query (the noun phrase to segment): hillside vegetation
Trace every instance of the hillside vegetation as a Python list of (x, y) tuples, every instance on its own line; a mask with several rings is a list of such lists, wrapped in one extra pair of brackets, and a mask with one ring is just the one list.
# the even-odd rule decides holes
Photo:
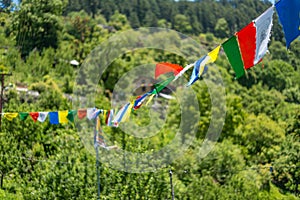
[[(171, 199), (169, 170), (173, 170), (173, 182), (175, 193), (175, 199), (235, 199), (290, 200), (299, 199), (300, 167), (300, 45), (299, 38), (293, 42), (290, 49), (286, 50), (282, 30), (275, 13), (269, 52), (262, 62), (249, 70), (246, 76), (236, 80), (232, 69), (223, 52), (221, 52), (216, 64), (208, 66), (211, 74), (219, 70), (226, 89), (226, 116), (221, 135), (212, 151), (204, 158), (200, 157), (198, 150), (210, 125), (212, 113), (212, 104), (208, 87), (202, 79), (192, 86), (196, 94), (201, 115), (196, 124), (184, 124), (196, 130), (195, 138), (185, 153), (173, 163), (154, 172), (132, 173), (115, 170), (106, 163), (101, 163), (100, 173), (101, 191), (101, 199)], [(5, 76), (5, 86), (3, 112), (21, 112), (71, 110), (73, 105), (69, 98), (77, 88), (73, 88), (80, 66), (70, 64), (70, 60), (77, 60), (81, 65), (94, 49), (109, 38), (120, 32), (140, 27), (159, 27), (173, 29), (189, 36), (204, 47), (201, 51), (207, 53), (257, 17), (271, 5), (269, 1), (247, 0), (201, 0), (197, 1), (143, 0), (22, 0), (21, 4), (12, 10), (11, 1), (3, 1), (0, 16), (0, 63), (2, 71), (12, 71), (12, 76)], [(18, 117), (11, 122), (3, 117), (0, 134), (0, 199), (96, 199), (97, 195), (96, 158), (83, 146), (82, 131), (72, 123), (52, 125), (48, 122), (41, 123), (28, 119), (21, 121)], [(162, 50), (148, 49), (142, 49), (128, 52), (114, 60), (97, 84), (96, 107), (111, 110), (111, 99), (115, 84), (125, 73), (137, 66), (151, 63), (168, 62), (185, 66), (191, 63), (183, 57)], [(167, 105), (167, 119), (162, 129), (155, 136), (144, 139), (135, 138), (119, 129), (104, 126), (105, 136), (110, 142), (122, 149), (132, 152), (148, 152), (159, 150), (173, 140), (179, 125), (181, 113), (177, 102), (172, 100), (162, 102)], [(131, 118), (136, 124), (145, 125), (149, 122), (149, 107), (145, 106), (131, 114)], [(183, 38), (176, 34), (169, 37), (162, 31), (152, 37), (153, 43), (168, 39), (173, 45)], [(38, 97), (19, 92), (15, 89), (18, 84), (38, 93)], [(201, 52), (191, 45), (181, 44), (176, 47), (191, 52)], [(91, 90), (89, 82), (79, 88), (80, 91)], [(181, 108), (189, 111), (190, 118), (194, 118), (195, 110), (188, 108)], [(159, 119), (159, 113), (155, 113), (150, 117)], [(182, 90), (176, 90), (174, 94), (183, 95)], [(191, 73), (191, 69), (185, 76), (187, 81)]]

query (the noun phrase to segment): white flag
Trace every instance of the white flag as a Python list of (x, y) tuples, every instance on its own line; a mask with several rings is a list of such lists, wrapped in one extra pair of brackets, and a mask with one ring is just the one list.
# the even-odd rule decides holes
[(271, 33), (271, 29), (273, 24), (273, 20), (274, 6), (272, 6), (264, 12), (264, 13), (254, 20), (255, 25), (256, 29), (256, 54), (254, 64), (257, 64), (263, 58), (266, 53), (268, 49), (268, 43), (270, 39)]
[(48, 112), (39, 112), (39, 115), (37, 120), (40, 122), (44, 122), (46, 119), (48, 115)]

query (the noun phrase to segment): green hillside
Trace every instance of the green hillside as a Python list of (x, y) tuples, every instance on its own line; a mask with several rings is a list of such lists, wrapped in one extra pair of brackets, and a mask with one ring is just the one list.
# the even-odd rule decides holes
[[(299, 200), (300, 161), (300, 39), (296, 39), (288, 51), (285, 46), (284, 36), (276, 14), (274, 14), (274, 24), (269, 48), (269, 52), (259, 64), (247, 71), (247, 75), (236, 80), (235, 74), (222, 50), (215, 64), (209, 65), (208, 74), (189, 88), (194, 91), (197, 106), (195, 110), (184, 89), (192, 72), (192, 68), (178, 81), (170, 95), (182, 97), (185, 106), (180, 108), (180, 102), (159, 97), (137, 110), (132, 112), (129, 121), (143, 127), (155, 122), (154, 128), (136, 129), (132, 123), (124, 122), (124, 126), (140, 137), (129, 134), (121, 128), (105, 127), (105, 119), (101, 120), (108, 143), (128, 152), (133, 152), (142, 156), (129, 161), (133, 165), (145, 164), (144, 173), (131, 173), (114, 169), (114, 162), (129, 163), (128, 157), (118, 154), (119, 150), (109, 150), (117, 153), (100, 165), (101, 199), (171, 199), (170, 170), (176, 199), (229, 199)], [(247, 0), (200, 0), (196, 1), (144, 0), (22, 0), (20, 6), (13, 6), (10, 1), (0, 1), (0, 72), (11, 72), (12, 76), (5, 76), (3, 113), (53, 111), (70, 110), (76, 108), (75, 97), (94, 94), (95, 107), (107, 110), (121, 108), (110, 104), (119, 79), (129, 84), (127, 88), (121, 88), (127, 102), (136, 98), (129, 87), (135, 80), (126, 76), (138, 66), (166, 62), (186, 66), (212, 50), (257, 17), (271, 5), (269, 1)], [(0, 136), (0, 199), (97, 199), (96, 158), (85, 144), (94, 142), (92, 121), (75, 119), (75, 123), (52, 125), (47, 121), (43, 123), (33, 121), (29, 115), (23, 122), (19, 116), (11, 121), (2, 116)], [(164, 153), (154, 161), (144, 155), (159, 151), (174, 141), (181, 125), (185, 131), (180, 135), (179, 144), (188, 149), (170, 149), (170, 155), (183, 153), (169, 164), (170, 157)], [(205, 137), (210, 126), (224, 125), (217, 141)], [(204, 157), (199, 149), (204, 142), (211, 144), (216, 143), (211, 151)], [(173, 29), (183, 34), (166, 30), (142, 29), (138, 32), (131, 30), (140, 27), (156, 27)], [(150, 48), (130, 49), (131, 44), (146, 46), (157, 45), (160, 49)], [(97, 66), (109, 66), (98, 81)], [(225, 97), (219, 91), (218, 79), (223, 81)], [(183, 55), (163, 50), (166, 48), (180, 50)], [(218, 117), (216, 122), (211, 123), (215, 115), (225, 117), (224, 124)], [(136, 71), (136, 79), (146, 75), (144, 71)], [(183, 113), (187, 113), (184, 124), (181, 124)], [(226, 108), (213, 106), (223, 102)], [(100, 156), (106, 156), (107, 150), (101, 150)], [(166, 163), (154, 171), (148, 169)], [(72, 59), (78, 61), (79, 65), (71, 64)], [(115, 36), (124, 40), (109, 40)], [(116, 54), (128, 46), (122, 55)], [(143, 34), (152, 36), (145, 40)], [(83, 80), (88, 75), (91, 82)], [(84, 128), (86, 124), (90, 125), (89, 129)], [(192, 40), (203, 48), (193, 44)], [(148, 162), (141, 164), (140, 160)]]

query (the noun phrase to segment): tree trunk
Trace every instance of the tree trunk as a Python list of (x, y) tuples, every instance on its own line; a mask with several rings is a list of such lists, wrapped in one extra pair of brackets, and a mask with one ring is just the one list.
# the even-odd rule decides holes
[(3, 186), (4, 174), (1, 174), (0, 187), (2, 190), (3, 188)]

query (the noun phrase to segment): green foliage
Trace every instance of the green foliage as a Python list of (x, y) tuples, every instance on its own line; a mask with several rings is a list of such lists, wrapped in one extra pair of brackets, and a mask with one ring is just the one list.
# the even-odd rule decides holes
[(14, 12), (14, 17), (12, 27), (14, 32), (16, 36), (17, 46), (19, 46), (21, 50), (22, 56), (26, 56), (35, 48), (40, 51), (46, 48), (50, 47), (57, 48), (59, 41), (59, 32), (61, 29), (61, 24), (59, 16), (61, 15), (64, 8), (66, 4), (66, 0), (55, 0), (50, 2), (42, 0), (26, 0), (22, 2), (20, 10)]
[(228, 24), (226, 20), (227, 19), (221, 18), (220, 19), (219, 18), (215, 27), (215, 34), (217, 37), (224, 38), (229, 36), (229, 29)]
[(250, 115), (245, 119), (245, 123), (243, 124), (236, 130), (241, 139), (241, 143), (247, 150), (249, 157), (250, 162), (260, 163), (262, 164), (266, 163), (270, 163), (274, 157), (274, 155), (279, 149), (279, 144), (285, 139), (284, 131), (278, 124), (270, 119), (266, 115), (253, 116), (255, 115)]
[[(130, 122), (124, 123), (124, 127), (118, 128), (103, 126), (107, 143), (131, 152), (147, 153), (157, 151), (173, 141), (181, 122), (182, 110), (189, 113), (187, 122), (181, 125), (185, 130), (180, 139), (180, 144), (187, 145), (186, 141), (190, 139), (190, 131), (195, 130), (195, 136), (187, 151), (174, 162), (157, 171), (138, 174), (133, 174), (115, 170), (107, 163), (100, 163), (101, 199), (170, 199), (169, 169), (173, 169), (173, 181), (176, 199), (273, 199), (296, 199), (299, 194), (300, 173), (299, 168), (300, 130), (299, 97), (300, 73), (300, 41), (294, 41), (289, 51), (284, 47), (282, 30), (275, 18), (273, 36), (270, 46), (270, 53), (262, 63), (248, 71), (248, 76), (234, 81), (234, 74), (222, 51), (215, 65), (209, 65), (210, 79), (216, 81), (216, 70), (220, 71), (226, 90), (226, 99), (221, 98), (218, 90), (211, 94), (208, 86), (202, 79), (192, 86), (199, 104), (200, 119), (197, 111), (190, 105), (191, 97), (185, 94), (181, 86), (170, 95), (181, 96), (188, 106), (180, 110), (180, 103), (175, 100), (154, 99), (153, 103), (165, 106), (166, 122), (162, 117), (161, 107), (155, 113), (150, 106), (144, 106), (131, 114)], [(270, 6), (270, 2), (253, 0), (187, 1), (157, 0), (127, 0), (121, 1), (97, 0), (56, 0), (52, 1), (38, 0), (23, 0), (19, 8), (12, 13), (7, 8), (0, 13), (0, 66), (5, 66), (5, 72), (12, 72), (12, 77), (6, 77), (4, 97), (3, 112), (20, 112), (65, 110), (72, 109), (71, 103), (65, 96), (70, 97), (73, 93), (96, 92), (95, 105), (100, 108), (110, 109), (112, 96), (117, 81), (136, 66), (161, 62), (170, 62), (184, 66), (190, 62), (182, 56), (156, 49), (138, 49), (121, 55), (111, 63), (105, 63), (107, 58), (94, 56), (109, 66), (96, 84), (88, 81), (73, 89), (75, 78), (79, 71), (79, 67), (70, 65), (70, 61), (75, 59), (82, 65), (94, 48), (111, 36), (116, 31), (122, 31), (143, 26), (156, 26), (175, 29), (191, 36), (203, 45), (203, 51), (207, 52), (247, 24)], [(33, 122), (30, 116), (22, 122), (19, 117), (10, 121), (3, 117), (0, 134), (0, 199), (97, 199), (95, 163), (95, 155), (83, 145), (83, 141), (93, 142), (92, 131), (87, 133), (79, 124), (69, 124), (51, 125), (47, 122)], [(219, 141), (206, 141), (215, 147), (205, 158), (198, 148), (208, 139), (206, 134), (212, 120), (212, 95), (219, 97), (215, 102), (226, 102), (226, 111), (216, 108), (215, 113), (226, 112), (225, 121)], [(167, 32), (153, 33), (149, 39), (149, 43), (156, 44), (161, 48), (179, 49), (195, 60), (200, 59), (192, 53), (200, 51), (193, 46), (180, 41), (182, 36)], [(125, 45), (134, 41), (140, 36), (133, 31), (128, 40), (123, 43), (115, 42), (110, 50), (112, 54)], [(21, 86), (40, 93), (37, 97), (15, 90)], [(92, 65), (82, 74), (97, 77), (96, 65)], [(124, 100), (131, 100), (136, 97), (128, 97), (132, 92), (129, 87), (124, 89)], [(150, 160), (152, 165), (165, 161), (166, 154), (156, 161)], [(135, 125), (146, 126), (153, 122), (153, 126), (138, 130)], [(131, 128), (133, 135), (129, 135), (121, 128)], [(182, 78), (184, 85), (190, 72)], [(146, 138), (137, 138), (135, 134), (139, 134)], [(129, 85), (133, 80), (125, 78)], [(5, 7), (9, 5), (10, 1), (5, 1)]]

